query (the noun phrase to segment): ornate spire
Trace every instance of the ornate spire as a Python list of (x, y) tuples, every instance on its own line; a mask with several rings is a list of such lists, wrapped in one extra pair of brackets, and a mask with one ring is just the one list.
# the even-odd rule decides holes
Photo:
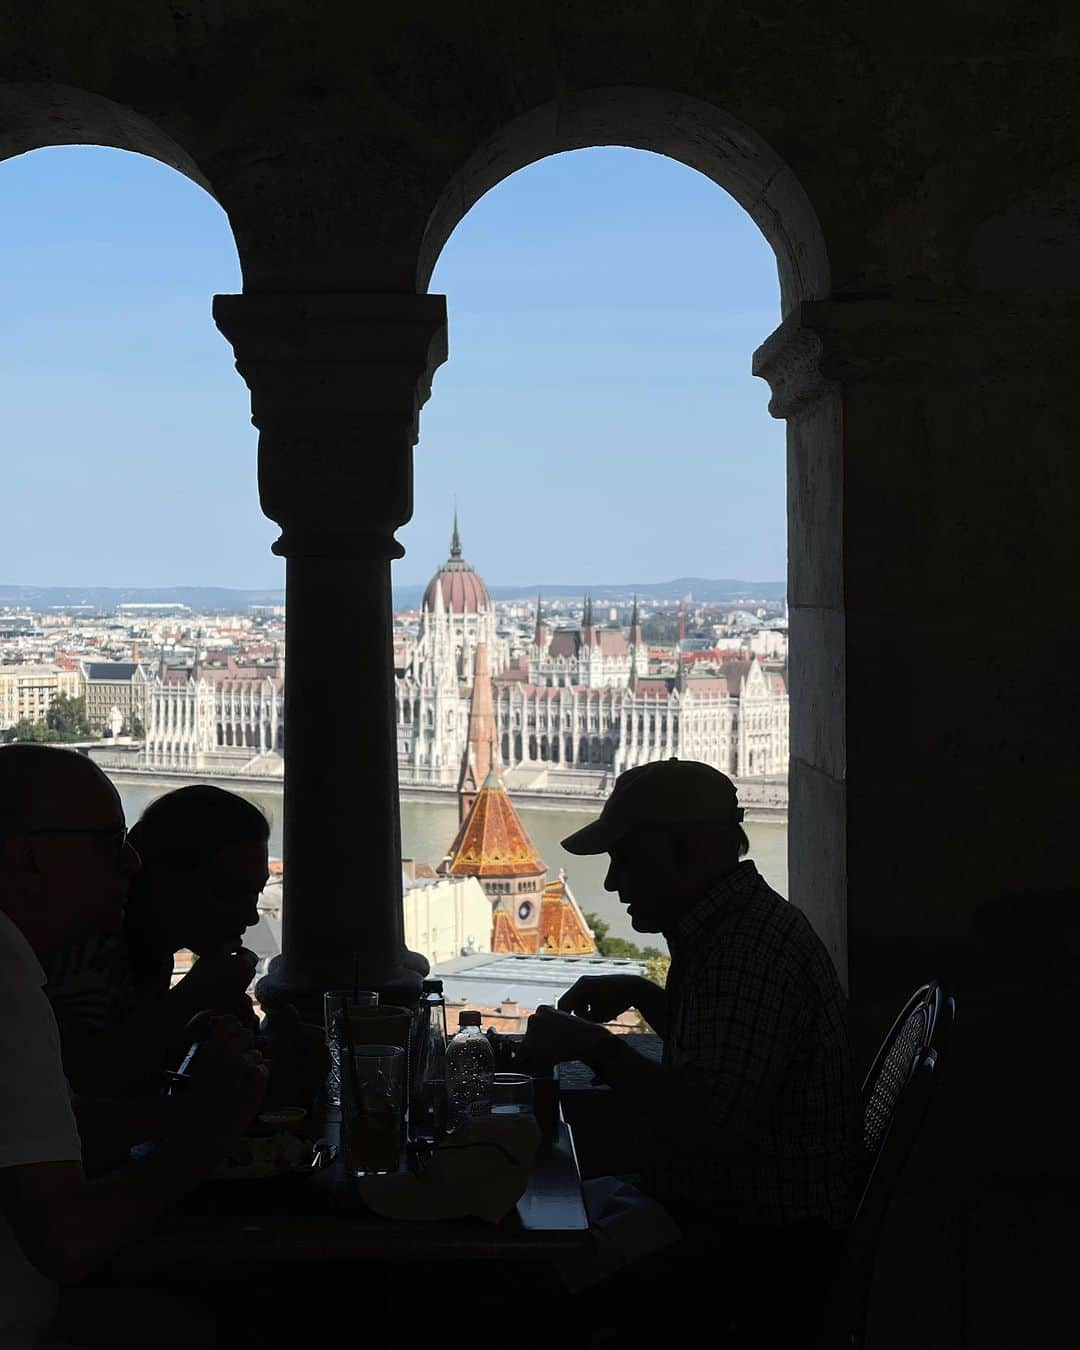
[(450, 550), (450, 557), (454, 560), (460, 560), (462, 555), (458, 523), (457, 511), (455, 505), (453, 520), (453, 527)]
[(470, 705), (467, 737), (458, 784), (459, 821), (463, 822), (468, 815), (479, 791), (485, 785), (490, 773), (497, 772), (496, 729), (492, 687), (486, 642), (478, 642), (474, 656), (473, 684)]
[(534, 634), (534, 645), (539, 648), (543, 646), (546, 628), (544, 621), (542, 607), (542, 596), (538, 593)]
[(587, 630), (593, 626), (592, 602), (590, 595), (586, 595), (584, 599), (582, 628)]
[(629, 643), (631, 650), (631, 674), (633, 678), (648, 674), (648, 654), (641, 626), (637, 595), (634, 595), (629, 638)]

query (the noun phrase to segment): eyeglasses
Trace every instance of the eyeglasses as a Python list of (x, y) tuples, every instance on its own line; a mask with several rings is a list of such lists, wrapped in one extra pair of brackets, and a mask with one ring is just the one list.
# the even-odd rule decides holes
[(128, 831), (126, 827), (112, 828), (99, 828), (54, 827), (37, 829), (27, 832), (29, 836), (52, 835), (79, 835), (96, 838), (109, 845), (116, 858), (120, 858), (128, 844)]

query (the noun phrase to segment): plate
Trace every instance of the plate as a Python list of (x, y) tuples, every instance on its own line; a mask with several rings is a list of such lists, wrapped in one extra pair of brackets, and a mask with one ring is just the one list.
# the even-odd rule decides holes
[(332, 1161), (334, 1152), (324, 1140), (314, 1141), (286, 1131), (260, 1137), (244, 1137), (232, 1148), (210, 1174), (210, 1179), (217, 1181), (271, 1180), (290, 1176), (307, 1175), (320, 1170)]

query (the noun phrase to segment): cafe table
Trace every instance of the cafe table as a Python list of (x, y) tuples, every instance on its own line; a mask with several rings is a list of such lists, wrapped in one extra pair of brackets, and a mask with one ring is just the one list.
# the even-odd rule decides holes
[[(145, 1277), (191, 1264), (205, 1268), (251, 1263), (307, 1264), (360, 1261), (552, 1261), (589, 1251), (591, 1240), (572, 1132), (559, 1114), (551, 1142), (540, 1147), (526, 1190), (513, 1209), (495, 1225), (478, 1219), (398, 1220), (381, 1217), (365, 1206), (339, 1158), (317, 1173), (266, 1180), (208, 1181), (196, 1189), (147, 1236), (118, 1254), (109, 1266), (109, 1277)], [(334, 1145), (337, 1126), (330, 1120), (320, 1132)]]

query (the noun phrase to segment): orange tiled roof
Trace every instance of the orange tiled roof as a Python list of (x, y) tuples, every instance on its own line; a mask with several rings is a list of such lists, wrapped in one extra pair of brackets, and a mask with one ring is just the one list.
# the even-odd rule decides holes
[(487, 776), (450, 849), (451, 863), (444, 869), (449, 875), (485, 878), (507, 878), (542, 875), (548, 870), (539, 856), (502, 784), (492, 770)]
[(537, 933), (535, 929), (524, 933), (516, 927), (511, 918), (501, 906), (496, 906), (494, 913), (491, 947), (492, 952), (522, 954), (536, 954)]
[(563, 874), (546, 886), (543, 893), (540, 923), (539, 949), (546, 952), (579, 955), (596, 954), (597, 950), (594, 939), (566, 882)]

